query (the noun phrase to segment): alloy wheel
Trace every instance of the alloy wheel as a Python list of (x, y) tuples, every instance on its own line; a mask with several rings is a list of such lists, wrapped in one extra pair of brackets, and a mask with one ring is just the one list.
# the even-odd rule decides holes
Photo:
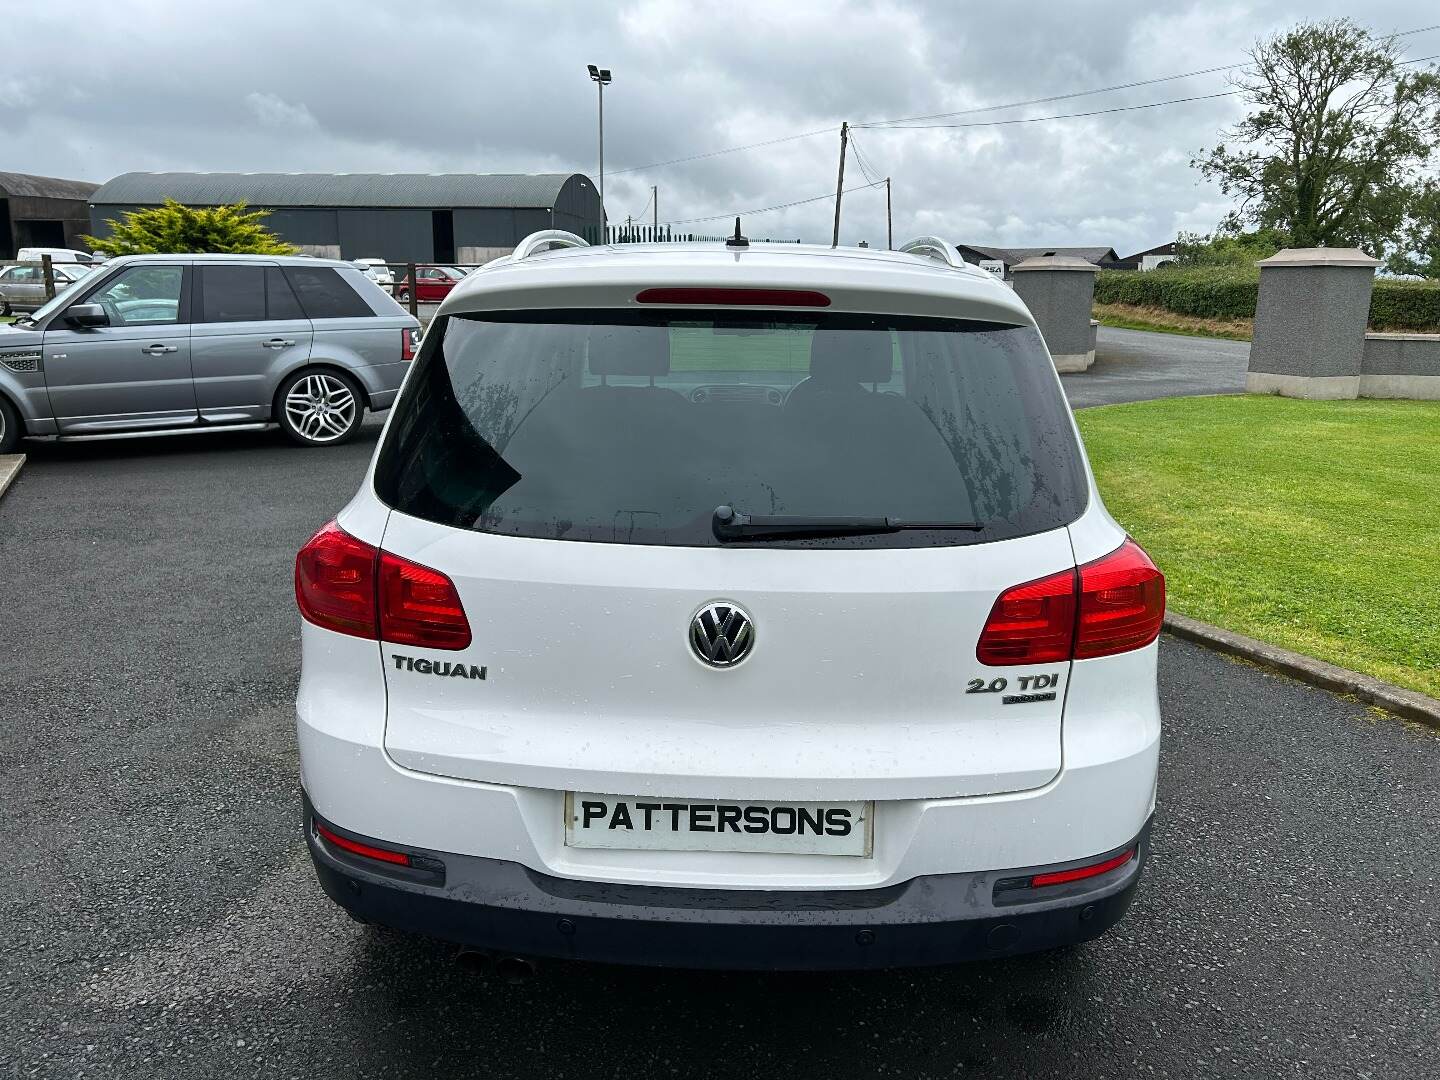
[(298, 379), (286, 395), (284, 406), (287, 418), (296, 432), (308, 441), (316, 443), (330, 443), (344, 436), (355, 422), (358, 406), (354, 393), (338, 376), (317, 372)]

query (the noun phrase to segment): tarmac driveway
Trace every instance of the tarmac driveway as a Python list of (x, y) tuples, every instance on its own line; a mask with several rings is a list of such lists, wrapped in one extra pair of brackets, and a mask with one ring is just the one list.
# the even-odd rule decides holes
[(1063, 375), (1061, 379), (1072, 406), (1076, 408), (1176, 396), (1243, 393), (1250, 345), (1243, 342), (1101, 327), (1098, 331), (1096, 363), (1087, 372)]
[(698, 1077), (1157, 1076), (1433, 1077), (1440, 1036), (1440, 885), (1440, 735), (1168, 638), (1162, 646), (1162, 699), (1166, 722), (1153, 860), (1129, 919), (1103, 940), (1066, 952), (936, 971), (815, 976), (715, 975), (550, 964), (522, 986), (460, 969), (449, 946), (356, 927), (319, 892), (302, 846), (292, 709), (299, 649), (290, 573), (296, 547), (352, 494), (372, 448), (373, 428), (357, 446), (303, 452), (268, 434), (30, 447), (31, 462), (0, 506), (0, 621), (5, 651), (0, 733), (0, 1076), (209, 1077)]

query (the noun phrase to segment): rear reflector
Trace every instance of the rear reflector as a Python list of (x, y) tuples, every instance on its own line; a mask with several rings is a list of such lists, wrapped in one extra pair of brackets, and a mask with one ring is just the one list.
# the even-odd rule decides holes
[(372, 546), (352, 536), (332, 521), (318, 531), (297, 555), (295, 571), (296, 600), (303, 617), (315, 625), (351, 636), (442, 650), (463, 650), (471, 644), (471, 631), (456, 587), (446, 575)]
[(1030, 887), (1035, 888), (1057, 885), (1095, 877), (1112, 871), (1126, 864), (1134, 858), (1135, 850), (1132, 848), (1104, 861), (1087, 866), (1066, 870), (1035, 875), (1030, 881)]
[(804, 290), (732, 288), (646, 288), (635, 297), (640, 304), (660, 304), (702, 306), (801, 307), (808, 308), (822, 308), (830, 306), (831, 299), (819, 291)]
[(1139, 545), (1129, 538), (1118, 549), (1096, 561), (1007, 589), (997, 598), (977, 643), (976, 656), (981, 663), (993, 666), (1008, 666), (1100, 657), (1141, 648), (1153, 642), (1160, 632), (1165, 610), (1164, 577)]
[(397, 865), (409, 866), (411, 862), (410, 856), (406, 853), (379, 848), (340, 836), (315, 819), (314, 825), (317, 832), (326, 842), (342, 850), (355, 855)]

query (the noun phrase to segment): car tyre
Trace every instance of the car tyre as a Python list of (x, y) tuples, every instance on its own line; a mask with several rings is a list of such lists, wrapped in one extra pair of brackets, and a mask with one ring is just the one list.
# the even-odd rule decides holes
[(358, 433), (365, 411), (365, 398), (354, 378), (333, 369), (306, 368), (293, 374), (283, 381), (276, 396), (275, 417), (280, 427), (293, 442), (304, 447), (336, 446), (349, 441)]
[(10, 453), (18, 443), (22, 433), (22, 427), (16, 410), (4, 396), (0, 396), (0, 454)]
[(8, 300), (4, 297), (0, 295), (0, 317), (9, 317), (12, 313), (12, 309)]

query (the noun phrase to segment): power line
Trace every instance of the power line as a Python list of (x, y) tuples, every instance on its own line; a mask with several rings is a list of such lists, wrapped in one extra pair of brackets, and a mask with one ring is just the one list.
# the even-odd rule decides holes
[[(877, 130), (894, 125), (995, 111), (1072, 99), (1232, 70), (1243, 65), (1242, 62), (1109, 86), (995, 105), (979, 106), (961, 110), (913, 117), (871, 121), (857, 125)], [(665, 167), (833, 133), (832, 126), (637, 166), (609, 171), (615, 175)], [(1400, 38), (1440, 29), (1438, 23), (1385, 36)], [(1422, 62), (1436, 57), (1425, 57), (1408, 63)], [(1069, 115), (1098, 115), (1099, 112)], [(1138, 108), (1155, 107), (1149, 104)]]
[(1211, 94), (1172, 99), (1136, 105), (1115, 107), (1071, 114), (1058, 114), (1045, 116), (1014, 118), (999, 120), (936, 124), (912, 124), (873, 128), (864, 125), (868, 130), (887, 131), (974, 128), (1023, 124), (1054, 120), (1088, 117), (1116, 113), (1156, 108), (1176, 104), (1236, 96), (1243, 91), (1232, 90)]
[[(829, 191), (824, 194), (757, 209), (741, 211), (728, 211), (721, 214), (662, 222), (661, 225), (678, 225), (732, 218), (738, 214), (742, 217), (753, 216), (773, 211), (835, 198), (835, 191)], [(874, 183), (868, 183), (844, 189), (845, 194), (874, 188), (882, 185), (886, 182), (882, 179)]]
[(671, 165), (694, 161), (816, 136), (833, 133), (833, 126), (821, 129), (774, 138), (761, 141), (644, 165), (615, 170), (610, 170), (610, 175), (615, 175), (664, 167)]

